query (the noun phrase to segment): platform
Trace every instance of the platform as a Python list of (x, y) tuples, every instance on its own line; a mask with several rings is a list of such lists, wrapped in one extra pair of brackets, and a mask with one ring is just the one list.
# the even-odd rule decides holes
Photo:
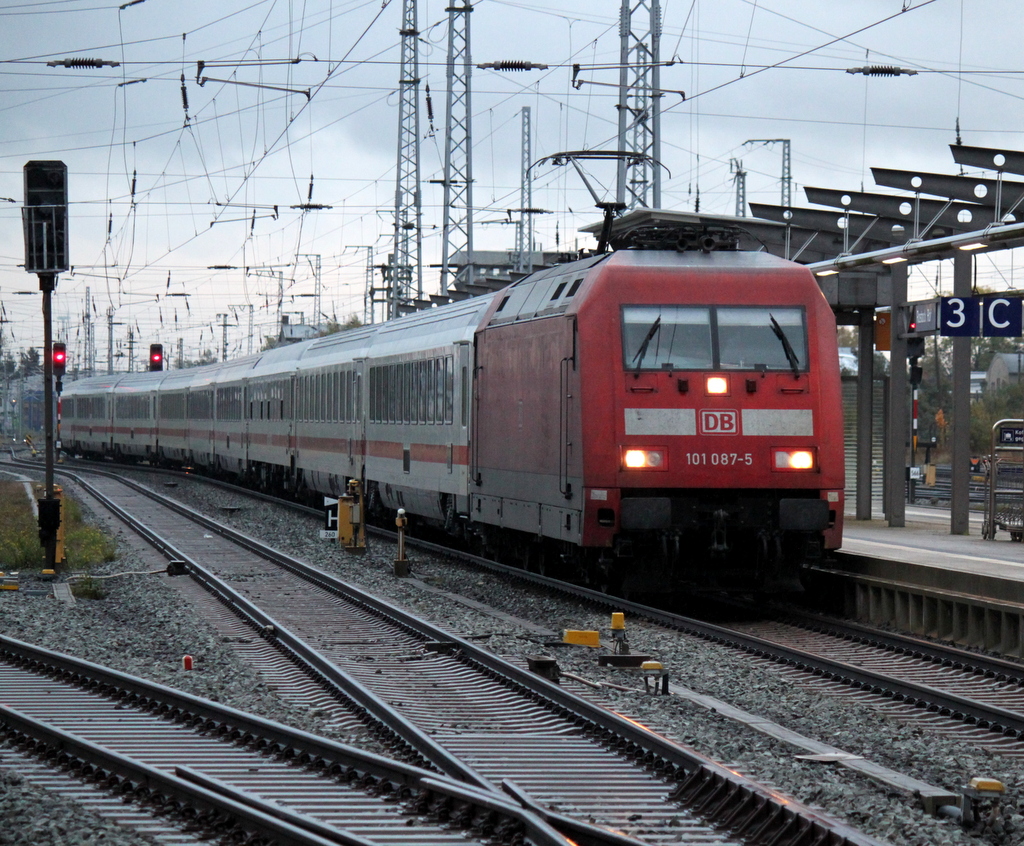
[(1009, 532), (998, 531), (995, 540), (983, 540), (982, 535), (982, 517), (980, 512), (970, 514), (970, 535), (952, 535), (949, 530), (950, 520), (948, 509), (906, 506), (905, 527), (891, 529), (884, 520), (860, 521), (847, 514), (845, 519), (842, 552), (851, 555), (864, 556), (930, 567), (961, 571), (969, 567), (970, 572), (980, 575), (1024, 581), (1024, 543), (1012, 542)]
[(1024, 657), (1024, 544), (1012, 541), (1009, 533), (1000, 531), (994, 540), (982, 539), (982, 514), (971, 514), (969, 535), (951, 535), (948, 509), (907, 506), (904, 527), (892, 528), (883, 520), (857, 521), (848, 513), (844, 527), (844, 544), (831, 568), (813, 568), (805, 579), (809, 596), (818, 605), (853, 619), (876, 625), (891, 626), (904, 631), (1018, 658)]

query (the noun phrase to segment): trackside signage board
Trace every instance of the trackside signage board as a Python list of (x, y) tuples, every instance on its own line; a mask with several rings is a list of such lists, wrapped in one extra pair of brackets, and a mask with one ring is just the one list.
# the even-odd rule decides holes
[(1016, 426), (1000, 426), (998, 430), (998, 445), (1004, 445), (1019, 446), (1024, 445), (1024, 427)]
[(984, 297), (940, 297), (939, 335), (951, 337), (1020, 337), (1024, 332), (1024, 298), (1017, 296), (988, 296)]

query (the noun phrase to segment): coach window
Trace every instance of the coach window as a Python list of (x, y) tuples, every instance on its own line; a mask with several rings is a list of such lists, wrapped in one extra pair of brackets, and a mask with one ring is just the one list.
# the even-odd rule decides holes
[(428, 401), (430, 397), (430, 362), (420, 362), (417, 366), (418, 375), (416, 387), (416, 405), (417, 419), (422, 423), (427, 423), (431, 420), (427, 416), (427, 411)]
[(400, 366), (394, 365), (388, 365), (383, 368), (387, 378), (384, 384), (382, 423), (396, 423), (396, 410), (399, 405), (399, 399), (400, 387), (398, 379), (400, 372)]
[(401, 402), (401, 410), (398, 414), (396, 422), (403, 422), (408, 423), (415, 422), (415, 416), (414, 405), (415, 399), (412, 386), (414, 377), (414, 363), (408, 362), (403, 365), (398, 365), (401, 388), (400, 392)]
[(432, 425), (435, 421), (435, 411), (436, 407), (435, 396), (436, 383), (435, 374), (434, 359), (428, 359), (421, 364), (423, 371), (422, 385), (423, 389), (423, 396), (421, 400), (422, 421)]
[(805, 370), (807, 361), (807, 344), (803, 309), (798, 307), (718, 307), (717, 315), (720, 367), (735, 369)]
[(624, 366), (627, 370), (676, 369), (712, 369), (713, 357), (710, 308), (678, 306), (625, 306), (622, 312)]
[(374, 422), (381, 422), (383, 411), (384, 379), (381, 367), (377, 367), (373, 369), (373, 406), (372, 410)]
[(448, 424), (453, 424), (454, 400), (454, 381), (453, 360), (453, 356), (446, 356), (444, 359), (445, 410), (444, 415), (444, 422)]

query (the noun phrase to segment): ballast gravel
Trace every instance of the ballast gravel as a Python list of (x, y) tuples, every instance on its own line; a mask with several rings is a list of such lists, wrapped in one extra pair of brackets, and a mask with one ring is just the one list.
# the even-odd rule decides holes
[[(829, 696), (792, 682), (776, 669), (725, 648), (638, 621), (626, 619), (631, 651), (652, 655), (667, 667), (673, 682), (785, 726), (804, 735), (950, 791), (958, 791), (974, 776), (996, 777), (1007, 786), (1001, 803), (985, 807), (981, 822), (969, 833), (956, 821), (925, 815), (910, 796), (890, 790), (840, 765), (799, 760), (801, 751), (679, 697), (648, 694), (638, 674), (597, 667), (598, 650), (585, 647), (553, 647), (552, 638), (536, 630), (598, 629), (608, 638), (607, 613), (413, 549), (409, 551), (413, 580), (393, 576), (394, 545), (372, 537), (366, 555), (350, 556), (318, 536), (322, 520), (195, 482), (182, 481), (172, 490), (141, 474), (154, 489), (365, 589), (525, 666), (527, 656), (551, 654), (564, 672), (628, 688), (596, 690), (566, 681), (567, 688), (596, 700), (703, 754), (895, 846), (1024, 845), (1023, 759), (988, 754), (982, 748), (941, 736), (837, 696)], [(317, 716), (285, 702), (241, 660), (207, 622), (199, 618), (165, 575), (133, 575), (105, 580), (106, 597), (69, 606), (52, 599), (29, 598), (18, 592), (0, 591), (0, 632), (10, 637), (41, 644), (313, 732), (331, 734)], [(45, 846), (75, 842), (135, 846), (152, 841), (124, 830), (71, 841), (47, 836), (45, 823), (62, 801), (49, 798), (44, 807), (10, 784), (18, 775), (4, 769), (4, 749), (0, 745), (0, 820), (15, 819), (37, 834), (27, 841), (0, 822), (0, 844), (30, 843)], [(155, 558), (139, 541), (115, 527), (119, 538), (120, 559), (95, 573), (154, 569)], [(495, 617), (445, 595), (447, 591), (507, 614)], [(105, 512), (90, 512), (86, 499), (79, 499), (99, 524), (114, 527)], [(195, 655), (195, 672), (181, 671), (181, 655)], [(224, 506), (239, 508), (225, 517)], [(510, 616), (532, 623), (519, 626)]]

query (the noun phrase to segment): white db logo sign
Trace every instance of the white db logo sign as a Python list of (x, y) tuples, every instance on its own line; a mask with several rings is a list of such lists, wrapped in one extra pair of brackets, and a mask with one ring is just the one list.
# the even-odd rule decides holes
[(734, 435), (738, 434), (738, 412), (734, 410), (702, 410), (700, 414), (700, 434), (719, 434)]

